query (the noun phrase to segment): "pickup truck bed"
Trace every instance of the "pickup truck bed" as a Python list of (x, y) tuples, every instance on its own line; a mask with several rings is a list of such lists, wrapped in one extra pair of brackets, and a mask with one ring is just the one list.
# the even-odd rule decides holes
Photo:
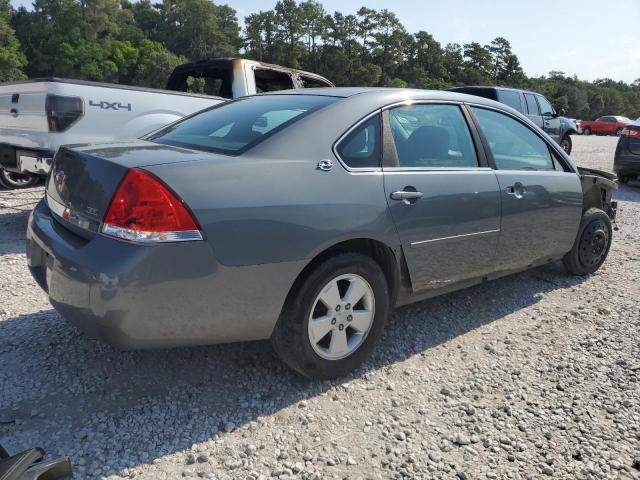
[(263, 92), (287, 89), (334, 86), (327, 79), (315, 74), (254, 61), (234, 58), (223, 58), (183, 64), (177, 67), (169, 77), (166, 90), (61, 78), (46, 78), (0, 84), (0, 184), (14, 188), (28, 186), (30, 182), (12, 183), (7, 175), (30, 179), (33, 174), (44, 175), (49, 171), (54, 154), (61, 145), (117, 141), (137, 138), (198, 111), (231, 99)]

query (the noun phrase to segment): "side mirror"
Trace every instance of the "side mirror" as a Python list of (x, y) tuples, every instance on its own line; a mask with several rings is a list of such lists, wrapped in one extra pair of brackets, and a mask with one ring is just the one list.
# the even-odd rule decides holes
[(559, 112), (559, 115), (564, 116), (566, 116), (566, 109), (562, 108), (561, 108)]

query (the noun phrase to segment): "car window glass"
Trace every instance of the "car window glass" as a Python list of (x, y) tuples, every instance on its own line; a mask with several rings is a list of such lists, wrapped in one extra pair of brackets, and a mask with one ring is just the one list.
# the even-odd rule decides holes
[(513, 170), (555, 170), (554, 164), (547, 144), (531, 130), (516, 120), (504, 114), (491, 110), (473, 107), (474, 112), (488, 142), (498, 169)]
[(231, 98), (233, 94), (232, 89), (230, 72), (226, 69), (214, 68), (202, 68), (204, 69), (193, 70), (181, 75), (175, 85), (171, 85), (169, 89), (177, 91), (200, 94), (218, 96), (226, 98)]
[(477, 158), (470, 133), (463, 115), (459, 107), (455, 105), (410, 105), (391, 109), (389, 113), (389, 120), (400, 167), (474, 167), (478, 166)]
[(520, 92), (507, 90), (498, 90), (498, 100), (503, 103), (517, 110), (517, 111), (522, 112), (522, 109)]
[(375, 115), (360, 125), (355, 129), (343, 140), (339, 144), (337, 148), (337, 153), (346, 165), (352, 168), (374, 168), (380, 166), (380, 120), (379, 115)]
[(294, 88), (292, 78), (288, 73), (280, 71), (260, 68), (254, 70), (254, 74), (257, 93), (261, 93), (274, 91), (285, 90)]
[(159, 143), (219, 153), (239, 153), (257, 144), (265, 138), (305, 116), (336, 101), (336, 97), (308, 95), (272, 95), (250, 97), (217, 105), (171, 125), (148, 137), (149, 140)]
[(538, 106), (534, 96), (530, 94), (524, 94), (528, 112), (529, 115), (540, 115), (538, 108)]
[(553, 115), (554, 110), (550, 103), (549, 103), (547, 99), (542, 96), (537, 96), (538, 101), (542, 115)]

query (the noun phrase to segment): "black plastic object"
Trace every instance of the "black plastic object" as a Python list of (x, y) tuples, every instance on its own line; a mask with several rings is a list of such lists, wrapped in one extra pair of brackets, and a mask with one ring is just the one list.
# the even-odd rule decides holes
[(45, 452), (39, 448), (30, 449), (12, 456), (0, 445), (0, 480), (67, 480), (71, 478), (72, 474), (72, 468), (71, 463), (68, 457), (42, 462)]

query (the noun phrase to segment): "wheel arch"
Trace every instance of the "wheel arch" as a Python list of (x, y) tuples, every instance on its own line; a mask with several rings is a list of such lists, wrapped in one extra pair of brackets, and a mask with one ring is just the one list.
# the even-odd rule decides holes
[(289, 302), (290, 298), (299, 287), (311, 270), (330, 257), (343, 253), (360, 253), (373, 259), (381, 268), (389, 285), (390, 297), (390, 305), (394, 305), (400, 294), (410, 282), (404, 257), (400, 248), (393, 248), (378, 239), (362, 237), (344, 240), (327, 247), (315, 255), (300, 272), (293, 283), (288, 293), (286, 302)]

